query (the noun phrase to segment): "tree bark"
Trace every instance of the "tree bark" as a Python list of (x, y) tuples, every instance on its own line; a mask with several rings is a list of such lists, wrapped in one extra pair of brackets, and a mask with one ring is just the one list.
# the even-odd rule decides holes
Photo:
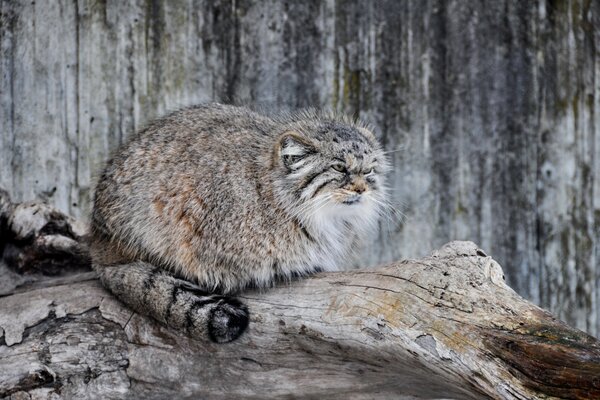
[[(238, 341), (224, 345), (195, 341), (148, 318), (132, 313), (102, 288), (92, 272), (86, 270), (89, 260), (75, 221), (41, 204), (13, 205), (0, 192), (0, 221), (6, 240), (0, 275), (5, 283), (0, 301), (0, 398), (22, 399), (101, 398), (113, 399), (220, 398), (274, 399), (281, 398), (378, 399), (492, 398), (500, 399), (562, 398), (577, 399), (600, 398), (600, 344), (596, 339), (559, 321), (519, 296), (505, 284), (501, 267), (472, 242), (451, 242), (424, 259), (397, 262), (371, 270), (321, 274), (278, 286), (270, 290), (245, 292), (240, 296), (252, 313), (249, 329)], [(25, 259), (39, 267), (33, 271), (20, 263)], [(52, 263), (41, 262), (45, 250)]]

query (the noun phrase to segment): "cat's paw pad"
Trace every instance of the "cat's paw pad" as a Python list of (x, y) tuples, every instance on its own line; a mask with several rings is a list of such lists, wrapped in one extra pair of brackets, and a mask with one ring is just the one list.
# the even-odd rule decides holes
[(218, 343), (223, 343), (232, 341), (239, 337), (244, 332), (248, 325), (249, 321), (249, 313), (247, 307), (242, 303), (236, 299), (223, 299), (213, 308), (208, 324), (208, 331), (210, 339)]

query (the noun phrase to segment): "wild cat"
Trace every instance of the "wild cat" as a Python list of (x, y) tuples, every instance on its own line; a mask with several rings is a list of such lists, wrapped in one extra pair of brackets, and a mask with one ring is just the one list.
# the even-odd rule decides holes
[(316, 271), (336, 271), (348, 264), (356, 248), (376, 230), (379, 217), (387, 201), (384, 175), (388, 167), (384, 152), (371, 131), (362, 123), (331, 114), (313, 111), (267, 116), (242, 107), (217, 104), (207, 104), (184, 109), (153, 122), (118, 149), (103, 171), (96, 188), (91, 224), (93, 265), (105, 287), (132, 309), (197, 338), (228, 342), (238, 337), (248, 326), (249, 312), (241, 302), (229, 296), (248, 287), (268, 287), (281, 278), (309, 274)]

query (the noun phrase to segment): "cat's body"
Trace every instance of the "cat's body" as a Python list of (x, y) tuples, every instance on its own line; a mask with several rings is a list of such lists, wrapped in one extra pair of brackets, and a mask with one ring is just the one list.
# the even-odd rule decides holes
[(121, 148), (107, 166), (98, 183), (92, 219), (92, 253), (95, 267), (106, 287), (134, 309), (196, 336), (208, 336), (217, 341), (230, 341), (244, 330), (247, 323), (247, 310), (236, 300), (212, 292), (229, 294), (250, 286), (269, 287), (277, 278), (308, 274), (317, 270), (333, 271), (345, 266), (356, 247), (375, 226), (380, 205), (385, 199), (381, 173), (386, 169), (384, 156), (371, 133), (362, 126), (314, 112), (270, 118), (240, 107), (212, 104), (181, 110), (155, 122)]

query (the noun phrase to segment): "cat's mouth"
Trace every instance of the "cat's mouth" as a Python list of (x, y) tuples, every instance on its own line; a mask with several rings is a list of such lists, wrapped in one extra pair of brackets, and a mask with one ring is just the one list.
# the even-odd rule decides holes
[(361, 200), (361, 195), (355, 194), (357, 195), (352, 195), (347, 197), (346, 199), (341, 202), (346, 205), (351, 205), (359, 203)]

